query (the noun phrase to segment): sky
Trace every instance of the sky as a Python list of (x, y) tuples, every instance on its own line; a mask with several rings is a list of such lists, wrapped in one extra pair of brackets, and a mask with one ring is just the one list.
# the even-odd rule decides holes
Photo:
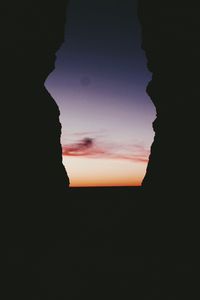
[(71, 187), (82, 186), (136, 186), (140, 185), (145, 175), (150, 149), (154, 135), (152, 123), (155, 118), (155, 109), (146, 92), (146, 87), (152, 76), (146, 66), (146, 58), (141, 46), (141, 35), (140, 26), (137, 16), (137, 0), (131, 0), (83, 0), (71, 0), (66, 13), (67, 19), (65, 33), (65, 40), (58, 52), (55, 68), (46, 81), (45, 85), (59, 106), (62, 129), (61, 143), (63, 148), (63, 162), (69, 176)]

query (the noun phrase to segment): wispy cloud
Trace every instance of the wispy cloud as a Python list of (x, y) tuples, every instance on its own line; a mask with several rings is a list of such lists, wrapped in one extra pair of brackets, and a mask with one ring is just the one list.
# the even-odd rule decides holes
[(112, 159), (127, 160), (135, 162), (146, 163), (148, 162), (149, 151), (139, 144), (124, 145), (120, 145), (115, 143), (107, 143), (101, 142), (94, 138), (86, 137), (74, 143), (66, 145), (63, 145), (63, 155), (65, 156), (84, 157), (82, 156), (93, 158), (107, 158)]

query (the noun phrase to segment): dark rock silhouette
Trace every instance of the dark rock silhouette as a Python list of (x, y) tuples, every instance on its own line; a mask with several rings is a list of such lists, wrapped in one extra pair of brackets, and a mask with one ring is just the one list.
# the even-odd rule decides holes
[(1, 5), (1, 42), (0, 46), (1, 62), (1, 167), (1, 211), (3, 215), (1, 219), (2, 223), (2, 247), (6, 252), (4, 258), (6, 265), (4, 277), (8, 284), (6, 291), (7, 299), (19, 298), (24, 299), (31, 299), (31, 293), (37, 297), (40, 292), (39, 275), (36, 276), (41, 257), (47, 252), (50, 243), (55, 243), (55, 239), (61, 235), (61, 223), (65, 221), (63, 214), (67, 215), (63, 208), (68, 200), (67, 194), (69, 183), (68, 177), (62, 161), (62, 152), (60, 139), (61, 133), (61, 125), (59, 119), (60, 112), (58, 106), (45, 87), (45, 81), (49, 74), (54, 70), (57, 51), (63, 42), (66, 19), (67, 0), (52, 1), (42, 0), (22, 0), (18, 1), (4, 1)]
[(4, 175), (4, 185), (10, 187), (15, 193), (21, 197), (27, 193), (37, 196), (47, 197), (47, 195), (56, 196), (65, 192), (69, 182), (67, 174), (62, 163), (62, 154), (60, 141), (61, 129), (61, 125), (59, 121), (59, 110), (57, 105), (44, 86), (45, 81), (49, 74), (53, 71), (56, 57), (56, 53), (64, 39), (65, 18), (67, 1), (52, 2), (44, 1), (21, 1), (19, 2), (13, 2), (12, 6), (4, 3), (1, 17), (3, 32), (1, 39), (1, 104), (2, 112), (7, 119), (3, 128), (3, 138), (1, 142), (4, 146), (2, 148), (4, 160), (2, 171)]
[(155, 0), (149, 1), (139, 0), (139, 8), (138, 12), (141, 25), (142, 47), (146, 55), (148, 68), (152, 74), (152, 79), (148, 85), (147, 92), (156, 108), (157, 117), (153, 124), (155, 135), (154, 141), (152, 145), (146, 174), (142, 184), (144, 193), (144, 197), (151, 216), (149, 222), (152, 234), (152, 244), (154, 251), (161, 258), (160, 270), (162, 274), (160, 284), (161, 290), (160, 299), (192, 299), (199, 293), (196, 281), (199, 251), (196, 240), (198, 233), (199, 224), (197, 212), (198, 178), (195, 171), (198, 170), (199, 160), (196, 155), (198, 130), (199, 109), (198, 108), (199, 92), (198, 88), (200, 64), (200, 11), (196, 0), (189, 3), (182, 1), (161, 1)]
[(155, 132), (155, 138), (152, 146), (151, 153), (146, 175), (143, 181), (143, 187), (155, 188), (157, 190), (159, 185), (160, 190), (170, 186), (178, 189), (189, 186), (195, 186), (196, 182), (194, 173), (196, 161), (194, 153), (197, 141), (198, 100), (199, 94), (198, 88), (200, 59), (200, 36), (199, 38), (200, 26), (199, 11), (197, 1), (190, 4), (180, 1), (145, 1), (141, 0), (139, 3), (139, 14), (142, 30), (142, 47), (145, 51), (149, 70), (152, 72), (152, 79), (147, 88), (147, 92), (155, 105), (157, 113), (157, 117), (153, 125)]

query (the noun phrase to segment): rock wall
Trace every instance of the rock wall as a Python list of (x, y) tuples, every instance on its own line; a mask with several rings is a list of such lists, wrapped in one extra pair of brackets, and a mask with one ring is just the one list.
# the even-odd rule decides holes
[(152, 73), (152, 78), (147, 87), (147, 92), (156, 108), (157, 116), (153, 124), (155, 134), (146, 174), (143, 181), (143, 186), (146, 216), (151, 243), (152, 255), (156, 255), (160, 260), (159, 264), (158, 299), (193, 299), (199, 292), (196, 276), (199, 268), (199, 247), (197, 241), (199, 227), (198, 204), (197, 198), (199, 194), (198, 181), (199, 159), (198, 155), (199, 143), (199, 104), (200, 96), (199, 81), (200, 59), (200, 10), (197, 1), (179, 1), (139, 0), (139, 16), (141, 27), (142, 47), (146, 54), (148, 70)]
[(21, 199), (26, 198), (28, 202), (30, 197), (34, 195), (35, 199), (42, 199), (46, 201), (49, 197), (55, 199), (65, 192), (69, 184), (69, 179), (62, 162), (62, 153), (60, 140), (61, 132), (61, 125), (59, 119), (60, 112), (58, 106), (45, 87), (44, 83), (49, 74), (53, 71), (56, 58), (56, 53), (64, 40), (64, 33), (66, 18), (67, 0), (51, 1), (41, 0), (19, 0), (21, 1), (4, 2), (1, 6), (1, 43), (0, 47), (1, 57), (1, 117), (2, 122), (1, 129), (1, 156), (2, 160), (1, 169), (2, 184), (6, 191), (5, 195)]
[(195, 187), (198, 182), (196, 171), (198, 170), (199, 160), (197, 153), (198, 146), (199, 106), (200, 95), (199, 88), (200, 52), (200, 12), (197, 1), (191, 1), (191, 3), (180, 1), (163, 1), (153, 0), (151, 1), (139, 0), (139, 17), (141, 25), (142, 47), (146, 54), (148, 66), (148, 68), (152, 74), (152, 79), (147, 88), (147, 92), (156, 108), (157, 113), (157, 117), (153, 125), (155, 133), (155, 138), (152, 147), (146, 175), (143, 181), (143, 187), (148, 188), (165, 190), (169, 188), (173, 191), (188, 188)]
[(5, 293), (8, 299), (18, 296), (22, 299), (32, 298), (32, 292), (34, 296), (43, 295), (40, 271), (40, 262), (43, 256), (47, 254), (51, 245), (55, 245), (57, 239), (62, 239), (66, 230), (69, 213), (67, 208), (69, 179), (62, 161), (62, 151), (60, 139), (61, 133), (61, 125), (59, 120), (60, 112), (56, 103), (45, 87), (45, 81), (49, 74), (54, 70), (57, 51), (63, 42), (66, 19), (67, 0), (21, 0), (17, 1), (4, 1), (0, 5), (0, 23), (1, 41), (0, 45), (1, 69), (0, 75), (1, 137), (0, 157), (1, 157), (0, 171), (1, 175), (1, 218), (2, 258), (6, 263), (3, 269)]

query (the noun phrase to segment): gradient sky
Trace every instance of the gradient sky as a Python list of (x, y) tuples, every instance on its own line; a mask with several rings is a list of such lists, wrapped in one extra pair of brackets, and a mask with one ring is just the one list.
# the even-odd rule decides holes
[(152, 122), (155, 118), (155, 109), (145, 91), (146, 87), (151, 76), (146, 67), (146, 59), (141, 47), (141, 34), (137, 16), (137, 1), (129, 0), (120, 1), (116, 0), (71, 0), (67, 14), (66, 34), (65, 41), (57, 54), (56, 68), (46, 81), (46, 86), (59, 106), (61, 114), (62, 131), (63, 161), (71, 181), (71, 186), (115, 186), (120, 185), (127, 186), (140, 185), (145, 174), (150, 147), (153, 140)]

